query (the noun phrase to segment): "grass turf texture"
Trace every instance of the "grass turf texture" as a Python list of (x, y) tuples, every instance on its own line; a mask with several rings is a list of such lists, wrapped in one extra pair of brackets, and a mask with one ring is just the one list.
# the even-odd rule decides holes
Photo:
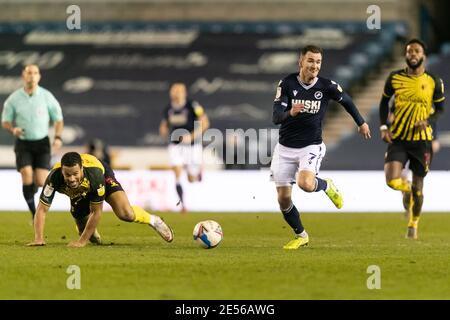
[[(49, 213), (46, 225), (47, 247), (24, 247), (33, 237), (29, 213), (0, 213), (0, 299), (290, 299), (450, 299), (449, 267), (450, 261), (450, 214), (424, 213), (419, 230), (420, 241), (405, 239), (406, 222), (400, 214), (349, 214), (301, 214), (310, 236), (310, 246), (287, 252), (281, 247), (293, 237), (281, 214), (258, 213), (225, 214), (209, 213), (190, 213), (186, 215), (175, 213), (160, 214), (175, 230), (175, 241), (167, 244), (150, 228), (144, 225), (120, 222), (112, 213), (104, 213), (99, 228), (105, 245), (99, 246), (90, 245), (80, 249), (67, 248), (65, 244), (78, 238), (70, 214)], [(224, 241), (216, 248), (208, 250), (198, 247), (191, 238), (194, 224), (207, 218), (220, 222), (224, 231)], [(66, 288), (67, 275), (66, 270), (69, 265), (78, 265), (81, 269), (81, 290), (70, 290)], [(381, 290), (369, 290), (366, 285), (368, 265), (378, 265), (381, 270)]]

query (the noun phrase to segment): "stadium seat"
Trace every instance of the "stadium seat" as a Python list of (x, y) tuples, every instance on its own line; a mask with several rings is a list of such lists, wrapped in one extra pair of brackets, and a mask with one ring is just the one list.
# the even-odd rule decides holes
[(442, 50), (440, 50), (443, 55), (450, 55), (450, 42), (444, 42), (446, 43), (442, 44), (441, 49)]

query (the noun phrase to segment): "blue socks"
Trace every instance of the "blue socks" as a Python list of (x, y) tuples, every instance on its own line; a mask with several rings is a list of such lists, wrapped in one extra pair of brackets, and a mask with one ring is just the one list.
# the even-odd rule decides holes
[(314, 192), (325, 191), (327, 187), (327, 182), (324, 180), (320, 178), (316, 177), (316, 190), (315, 188)]
[(286, 211), (282, 210), (283, 216), (286, 222), (288, 223), (295, 233), (295, 234), (299, 234), (303, 232), (304, 228), (301, 222), (300, 216), (298, 211), (294, 204), (292, 202), (291, 205)]

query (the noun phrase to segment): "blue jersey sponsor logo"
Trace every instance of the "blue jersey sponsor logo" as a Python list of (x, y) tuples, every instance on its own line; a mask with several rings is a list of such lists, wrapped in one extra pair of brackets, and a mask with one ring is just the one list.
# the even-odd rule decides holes
[(306, 100), (292, 99), (292, 102), (291, 100), (292, 105), (297, 104), (302, 104), (304, 105), (304, 109), (302, 109), (301, 113), (306, 113), (315, 114), (319, 112), (321, 104), (321, 101), (313, 100)]

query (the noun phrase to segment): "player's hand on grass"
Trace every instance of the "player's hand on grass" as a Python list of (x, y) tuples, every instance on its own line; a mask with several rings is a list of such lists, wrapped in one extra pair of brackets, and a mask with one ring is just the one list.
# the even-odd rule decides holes
[(428, 125), (428, 121), (426, 120), (422, 120), (417, 122), (416, 121), (415, 128), (417, 128), (421, 131), (423, 131), (427, 129)]
[(369, 139), (371, 138), (370, 129), (367, 123), (363, 123), (360, 127), (359, 125), (358, 131), (365, 139)]
[(44, 246), (47, 244), (43, 241), (39, 241), (35, 240), (31, 242), (26, 245), (27, 246), (31, 247), (34, 246)]
[(86, 246), (86, 243), (83, 243), (77, 240), (78, 241), (72, 241), (66, 246), (70, 247), (75, 248), (80, 248)]
[(293, 104), (292, 107), (289, 112), (292, 117), (294, 117), (300, 113), (304, 108), (304, 104)]

